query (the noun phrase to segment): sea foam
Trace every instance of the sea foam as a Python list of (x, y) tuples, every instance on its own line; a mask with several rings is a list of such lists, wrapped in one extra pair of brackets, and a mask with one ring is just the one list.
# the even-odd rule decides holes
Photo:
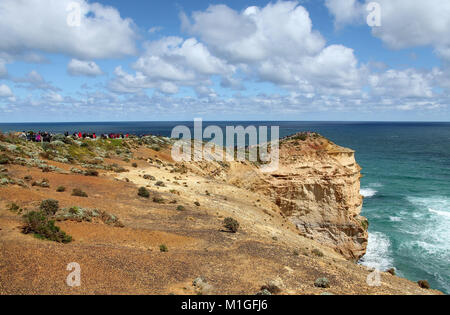
[(378, 191), (375, 190), (371, 188), (363, 188), (360, 190), (360, 194), (366, 198), (370, 198), (375, 196), (376, 195)]
[(393, 260), (391, 256), (390, 251), (391, 244), (389, 238), (381, 232), (373, 232), (369, 233), (369, 238), (367, 250), (366, 255), (361, 259), (360, 263), (365, 266), (383, 271), (393, 267)]

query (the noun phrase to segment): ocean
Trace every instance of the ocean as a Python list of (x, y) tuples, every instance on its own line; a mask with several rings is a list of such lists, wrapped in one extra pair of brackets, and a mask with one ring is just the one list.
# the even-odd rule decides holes
[[(282, 137), (301, 131), (313, 131), (321, 134), (339, 145), (356, 150), (356, 159), (363, 169), (361, 194), (365, 196), (363, 213), (370, 221), (370, 237), (367, 255), (359, 262), (369, 267), (375, 267), (383, 271), (395, 266), (398, 275), (414, 281), (425, 279), (429, 281), (432, 287), (450, 294), (450, 123), (333, 122), (204, 122), (203, 126), (216, 125), (223, 127), (230, 125), (280, 126), (280, 136)], [(177, 125), (193, 126), (193, 122), (110, 122), (106, 123), (72, 123), (0, 124), (0, 130), (4, 132), (11, 131), (40, 130), (60, 133), (80, 131), (102, 133), (127, 133), (140, 135), (147, 134), (170, 136), (173, 127)]]

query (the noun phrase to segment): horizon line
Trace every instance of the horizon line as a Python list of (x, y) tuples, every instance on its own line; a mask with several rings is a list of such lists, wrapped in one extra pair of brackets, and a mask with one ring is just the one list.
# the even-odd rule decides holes
[[(312, 122), (349, 123), (450, 123), (450, 121), (443, 121), (421, 120), (403, 120), (405, 121), (397, 120), (203, 120), (203, 122), (292, 122), (307, 123)], [(169, 123), (184, 122), (194, 122), (194, 119), (190, 120), (152, 120), (148, 121), (132, 120), (126, 120), (122, 121), (118, 120), (92, 121), (57, 121), (47, 122), (41, 121), (19, 122), (0, 122), (0, 124), (4, 125), (9, 124), (62, 124), (85, 123), (150, 123), (165, 122)]]

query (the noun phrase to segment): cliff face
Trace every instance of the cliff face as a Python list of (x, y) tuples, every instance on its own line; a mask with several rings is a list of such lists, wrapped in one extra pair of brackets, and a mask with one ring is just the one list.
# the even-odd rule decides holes
[(280, 169), (272, 175), (273, 179), (269, 180), (275, 202), (298, 228), (302, 234), (308, 237), (333, 248), (349, 259), (356, 260), (360, 258), (365, 254), (368, 240), (367, 228), (368, 224), (366, 219), (360, 216), (363, 202), (363, 198), (360, 194), (360, 168), (354, 157), (354, 151), (339, 147), (323, 138), (310, 137), (305, 141), (297, 141), (294, 137), (283, 142), (280, 150)]
[(280, 166), (277, 171), (269, 174), (253, 175), (249, 172), (237, 171), (232, 180), (239, 183), (246, 182), (245, 187), (263, 192), (270, 197), (284, 215), (295, 224), (302, 235), (315, 240), (334, 249), (350, 260), (357, 260), (365, 254), (368, 241), (368, 221), (360, 215), (364, 198), (360, 194), (360, 166), (355, 162), (354, 151), (340, 147), (315, 134), (291, 136), (283, 140), (280, 145)]

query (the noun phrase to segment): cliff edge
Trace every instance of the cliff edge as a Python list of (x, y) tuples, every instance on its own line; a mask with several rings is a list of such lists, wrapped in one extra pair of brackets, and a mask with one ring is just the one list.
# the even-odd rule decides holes
[(227, 178), (230, 183), (255, 191), (261, 192), (268, 196), (279, 209), (298, 229), (301, 235), (332, 248), (342, 255), (347, 259), (357, 261), (365, 254), (368, 242), (368, 220), (360, 215), (363, 204), (363, 198), (360, 194), (360, 188), (361, 168), (355, 160), (355, 151), (338, 146), (327, 139), (315, 133), (301, 133), (280, 140), (280, 161), (278, 170), (271, 173), (260, 173), (258, 166), (247, 164), (247, 168), (239, 163), (232, 163), (227, 174)]

